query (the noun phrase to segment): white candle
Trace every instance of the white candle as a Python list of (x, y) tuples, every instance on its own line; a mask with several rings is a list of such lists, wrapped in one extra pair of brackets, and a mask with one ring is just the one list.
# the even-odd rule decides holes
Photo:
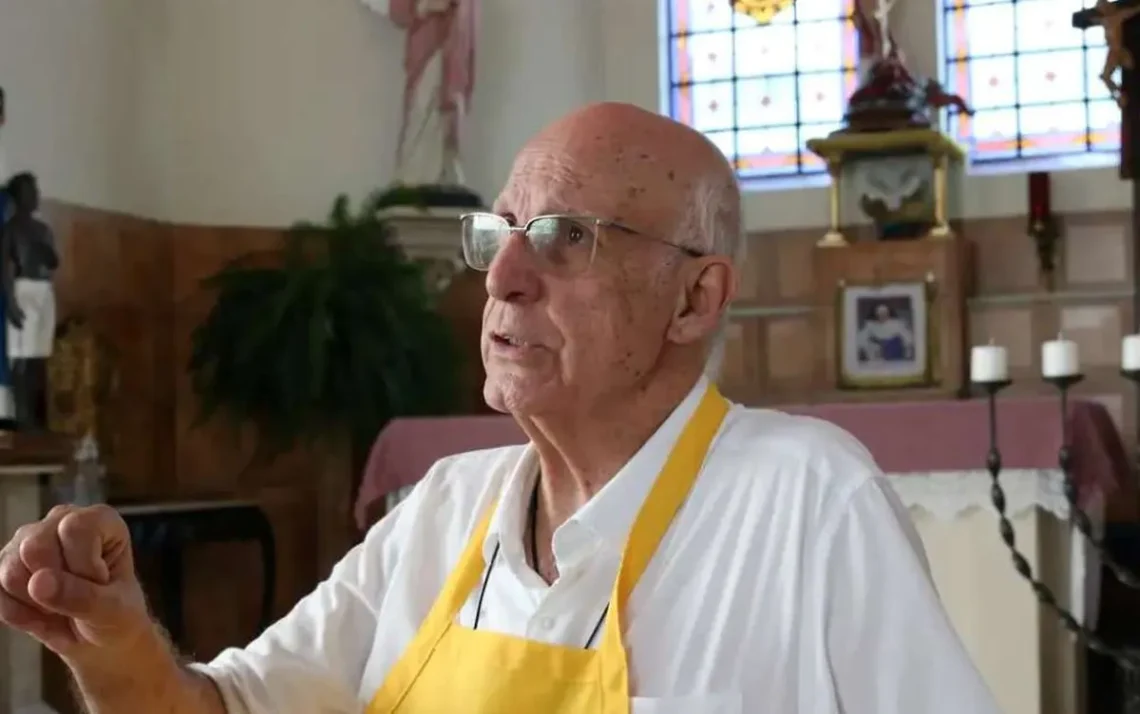
[(1125, 371), (1140, 371), (1140, 334), (1133, 334), (1124, 337), (1122, 343), (1121, 368)]
[(1042, 372), (1045, 379), (1080, 375), (1080, 369), (1078, 351), (1076, 343), (1070, 340), (1065, 339), (1059, 334), (1057, 339), (1043, 343), (1042, 348)]
[(1008, 360), (1006, 348), (992, 344), (972, 347), (970, 363), (970, 378), (972, 383), (994, 383), (1008, 380)]

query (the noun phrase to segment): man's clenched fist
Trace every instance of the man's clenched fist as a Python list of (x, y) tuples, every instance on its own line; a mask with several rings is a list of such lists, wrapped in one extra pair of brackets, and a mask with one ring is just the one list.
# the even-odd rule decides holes
[(125, 523), (112, 508), (105, 506), (86, 507), (56, 506), (42, 521), (21, 527), (0, 552), (0, 622), (28, 633), (65, 659), (74, 663), (93, 657), (102, 657), (127, 646), (152, 627), (142, 591), (135, 575), (129, 533)]

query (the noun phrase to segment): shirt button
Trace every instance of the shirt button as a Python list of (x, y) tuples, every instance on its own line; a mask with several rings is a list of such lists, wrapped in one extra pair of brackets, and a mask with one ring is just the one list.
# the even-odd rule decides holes
[(547, 631), (552, 630), (555, 624), (553, 619), (549, 617), (542, 617), (539, 623), (542, 629)]

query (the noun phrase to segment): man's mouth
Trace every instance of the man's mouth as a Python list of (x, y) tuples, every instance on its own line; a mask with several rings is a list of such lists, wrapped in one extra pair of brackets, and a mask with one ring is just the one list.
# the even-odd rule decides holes
[(526, 347), (530, 345), (527, 342), (512, 335), (501, 333), (492, 333), (492, 340), (499, 345), (514, 347)]

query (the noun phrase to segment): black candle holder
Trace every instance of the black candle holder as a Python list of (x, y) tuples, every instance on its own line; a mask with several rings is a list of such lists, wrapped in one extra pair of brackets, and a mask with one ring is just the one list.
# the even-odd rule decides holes
[[(991, 477), (991, 500), (999, 517), (999, 532), (1012, 557), (1015, 570), (1031, 587), (1038, 602), (1055, 614), (1063, 626), (1087, 648), (1110, 659), (1131, 677), (1140, 675), (1140, 660), (1125, 650), (1112, 645), (1100, 637), (1060, 604), (1054, 592), (1034, 574), (1032, 566), (1017, 547), (1015, 530), (1007, 514), (1006, 496), (1000, 481), (1002, 461), (998, 443), (997, 420), (997, 395), (1012, 383), (1008, 380), (973, 383), (986, 395), (989, 421), (989, 447), (986, 460), (987, 469)], [(1091, 533), (1091, 522), (1079, 507), (1076, 489), (1068, 469), (1071, 459), (1068, 448), (1067, 427), (1063, 427), (1059, 461), (1064, 475), (1066, 499), (1069, 503), (1071, 518), (1086, 539)], [(1067, 414), (1067, 390), (1083, 378), (1078, 375), (1048, 379), (1061, 391), (1063, 420)], [(1081, 530), (1077, 513), (1081, 514), (1089, 532)]]

